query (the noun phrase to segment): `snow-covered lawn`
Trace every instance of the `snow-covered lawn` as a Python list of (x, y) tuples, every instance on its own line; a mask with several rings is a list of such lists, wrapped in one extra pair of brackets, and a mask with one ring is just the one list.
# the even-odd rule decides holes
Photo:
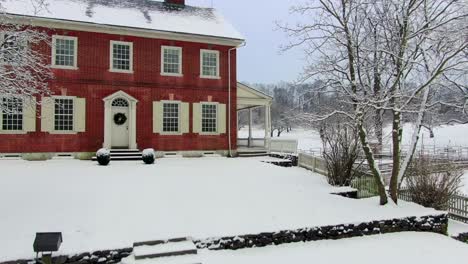
[(18, 160), (0, 160), (1, 176), (0, 210), (2, 214), (0, 221), (0, 261), (19, 258), (32, 257), (32, 242), (36, 231), (62, 231), (64, 236), (61, 254), (102, 249), (126, 247), (137, 241), (189, 236), (197, 238), (265, 232), (285, 229), (367, 221), (371, 220), (430, 214), (435, 211), (412, 204), (403, 203), (398, 207), (392, 206), (380, 207), (376, 198), (355, 200), (329, 194), (336, 189), (327, 184), (323, 177), (301, 168), (283, 168), (261, 162), (257, 159), (232, 159), (211, 157), (196, 159), (170, 158), (161, 159), (154, 165), (144, 165), (140, 162), (114, 162), (108, 167), (100, 167), (95, 162), (70, 160), (54, 160), (43, 162), (30, 162)]
[(200, 258), (204, 264), (257, 264), (261, 263), (276, 264), (290, 263), (299, 264), (321, 263), (326, 264), (336, 264), (340, 263), (355, 264), (379, 264), (412, 263), (417, 264), (464, 263), (468, 258), (468, 245), (438, 234), (424, 233), (409, 233), (397, 233), (332, 241), (320, 241), (305, 243), (298, 243), (260, 248), (246, 249), (235, 251), (214, 251), (204, 250), (200, 252)]

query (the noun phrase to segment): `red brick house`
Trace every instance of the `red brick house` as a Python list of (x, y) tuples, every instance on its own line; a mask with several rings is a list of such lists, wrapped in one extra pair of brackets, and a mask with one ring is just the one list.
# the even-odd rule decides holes
[[(237, 110), (260, 106), (268, 108), (272, 99), (242, 85), (242, 91), (237, 89), (236, 50), (244, 44), (243, 38), (215, 9), (186, 6), (184, 0), (167, 0), (163, 2), (147, 0), (128, 1), (116, 0), (49, 0), (48, 9), (38, 13), (32, 13), (29, 1), (7, 1), (4, 5), (8, 14), (19, 23), (27, 23), (46, 30), (50, 35), (52, 46), (44, 45), (44, 52), (50, 54), (50, 64), (55, 77), (49, 84), (54, 96), (34, 99), (40, 103), (35, 109), (23, 108), (20, 114), (14, 115), (4, 113), (0, 115), (0, 153), (91, 153), (102, 147), (111, 148), (136, 149), (153, 148), (159, 151), (173, 152), (190, 151), (215, 151), (226, 155), (230, 152), (234, 155), (237, 149)], [(238, 105), (239, 95), (244, 102)], [(266, 127), (270, 120), (266, 115)]]

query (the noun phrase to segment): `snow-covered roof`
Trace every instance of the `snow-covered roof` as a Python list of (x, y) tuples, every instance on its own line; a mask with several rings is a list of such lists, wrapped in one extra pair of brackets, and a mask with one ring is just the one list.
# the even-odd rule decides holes
[(3, 0), (0, 3), (8, 14), (27, 16), (49, 19), (89, 23), (101, 25), (150, 30), (165, 32), (188, 34), (238, 40), (244, 40), (243, 36), (215, 9), (189, 6), (183, 6), (166, 4), (160, 1), (144, 0), (45, 0), (46, 4), (46, 8), (38, 8), (32, 4), (33, 1), (27, 0)]

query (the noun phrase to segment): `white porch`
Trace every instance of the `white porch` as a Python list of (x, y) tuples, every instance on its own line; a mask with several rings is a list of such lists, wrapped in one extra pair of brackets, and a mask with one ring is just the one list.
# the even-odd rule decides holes
[[(271, 123), (271, 106), (273, 98), (270, 96), (253, 88), (238, 82), (237, 89), (237, 114), (238, 126), (239, 124), (239, 115), (243, 110), (248, 112), (248, 137), (240, 137), (238, 132), (237, 141), (238, 151), (248, 152), (249, 151), (266, 150), (270, 139)], [(265, 132), (263, 137), (254, 137), (252, 132), (253, 124), (253, 120), (252, 111), (257, 108), (264, 108), (264, 130)]]

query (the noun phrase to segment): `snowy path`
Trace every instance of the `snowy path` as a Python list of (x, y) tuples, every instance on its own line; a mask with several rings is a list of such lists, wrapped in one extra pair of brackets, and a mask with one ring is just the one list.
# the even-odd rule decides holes
[(200, 159), (166, 158), (157, 161), (156, 165), (148, 166), (138, 162), (113, 163), (108, 167), (99, 167), (95, 162), (70, 160), (55, 160), (43, 162), (29, 162), (17, 160), (0, 160), (0, 179), (0, 210), (2, 214), (0, 221), (0, 260), (33, 257), (32, 244), (36, 231), (63, 231), (64, 241), (60, 254), (94, 250), (127, 247), (136, 241), (141, 241), (190, 236), (197, 238), (254, 233), (345, 223), (355, 223), (365, 221), (435, 213), (431, 210), (413, 204), (403, 203), (398, 207), (392, 206), (380, 207), (376, 198), (355, 200), (329, 194), (335, 189), (328, 185), (323, 177), (301, 168), (283, 168), (261, 162), (257, 159), (204, 158)]
[(332, 241), (320, 241), (305, 243), (298, 243), (262, 248), (247, 249), (235, 251), (212, 251), (204, 250), (199, 253), (204, 264), (257, 264), (261, 263), (276, 264), (290, 263), (299, 264), (321, 263), (326, 264), (371, 264), (420, 263), (429, 264), (452, 263), (463, 263), (468, 257), (468, 245), (462, 243), (441, 235), (428, 233), (396, 233), (360, 238), (355, 238)]

